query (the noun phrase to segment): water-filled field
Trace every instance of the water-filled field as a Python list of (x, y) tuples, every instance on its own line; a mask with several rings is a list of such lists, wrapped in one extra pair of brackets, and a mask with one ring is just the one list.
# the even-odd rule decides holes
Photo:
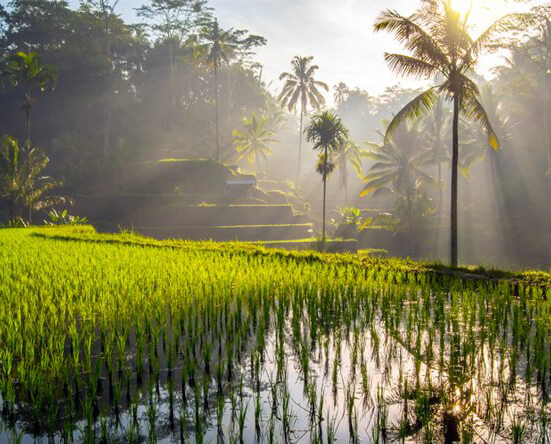
[(551, 307), (548, 275), (540, 274), (530, 286), (528, 274), (515, 280), (481, 279), (449, 274), (402, 261), (385, 261), (354, 256), (270, 251), (243, 245), (148, 241), (132, 236), (103, 236), (84, 228), (78, 230), (0, 230), (0, 441), (121, 442), (374, 442), (548, 442), (551, 434), (549, 395), (551, 387)]

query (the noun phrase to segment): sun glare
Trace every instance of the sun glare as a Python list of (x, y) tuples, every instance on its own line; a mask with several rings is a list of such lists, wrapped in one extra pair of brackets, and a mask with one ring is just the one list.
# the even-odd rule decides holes
[(474, 8), (474, 0), (452, 0), (451, 2), (453, 9), (460, 13), (462, 17), (464, 17), (468, 14), (472, 14), (472, 12)]

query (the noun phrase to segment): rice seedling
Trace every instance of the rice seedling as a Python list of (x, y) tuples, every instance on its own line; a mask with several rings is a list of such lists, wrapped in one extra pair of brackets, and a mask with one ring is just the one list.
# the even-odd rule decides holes
[[(397, 260), (386, 261), (356, 256), (282, 252), (237, 244), (159, 242), (132, 236), (99, 235), (86, 228), (66, 229), (1, 230), (0, 287), (0, 415), (5, 424), (0, 441), (16, 435), (70, 441), (74, 430), (80, 430), (79, 442), (109, 441), (120, 435), (130, 442), (168, 438), (197, 442), (217, 440), (290, 442), (304, 429), (311, 442), (342, 440), (384, 442), (397, 435), (427, 442), (443, 441), (449, 435), (470, 443), (477, 434), (493, 434), (509, 442), (532, 442), (549, 435), (551, 364), (551, 303), (532, 275), (518, 277), (516, 283), (494, 280), (469, 280), (428, 270), (423, 265)], [(324, 399), (325, 388), (332, 392), (332, 403)], [(538, 275), (538, 282), (551, 282), (548, 277)]]

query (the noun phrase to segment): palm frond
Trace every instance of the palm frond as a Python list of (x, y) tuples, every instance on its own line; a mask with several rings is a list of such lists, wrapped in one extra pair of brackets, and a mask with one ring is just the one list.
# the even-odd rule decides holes
[(462, 105), (463, 110), (467, 118), (479, 124), (487, 133), (489, 146), (495, 150), (498, 150), (500, 146), (499, 140), (497, 135), (484, 108), (475, 95), (469, 92), (464, 98)]
[(434, 91), (434, 87), (425, 91), (413, 99), (396, 114), (390, 123), (386, 131), (385, 138), (385, 145), (390, 144), (393, 136), (399, 126), (406, 121), (410, 121), (412, 122), (429, 112), (436, 102), (437, 100), (437, 96)]
[(385, 53), (385, 60), (391, 69), (399, 76), (411, 76), (417, 78), (427, 77), (433, 75), (438, 72), (439, 68), (432, 64), (416, 58), (399, 54)]

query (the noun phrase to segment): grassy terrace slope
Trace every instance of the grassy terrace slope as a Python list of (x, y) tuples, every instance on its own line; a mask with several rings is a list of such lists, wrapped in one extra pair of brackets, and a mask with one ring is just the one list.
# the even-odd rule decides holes
[[(167, 248), (219, 251), (226, 253), (230, 252), (272, 256), (300, 261), (316, 261), (327, 263), (353, 264), (358, 266), (382, 270), (386, 269), (406, 273), (431, 273), (462, 277), (468, 279), (504, 280), (527, 285), (538, 286), (544, 289), (551, 289), (551, 275), (545, 272), (535, 271), (513, 272), (474, 266), (453, 269), (442, 264), (428, 263), (399, 259), (385, 259), (362, 256), (355, 254), (325, 254), (311, 251), (303, 252), (263, 248), (259, 242), (219, 242), (203, 241), (199, 242), (176, 239), (166, 240), (159, 240), (135, 234), (101, 234), (96, 232), (92, 226), (82, 227), (36, 228), (25, 230), (24, 235), (40, 238), (56, 240), (75, 241)], [(266, 242), (271, 245), (276, 243)]]
[[(317, 431), (317, 414), (329, 418), (341, 413), (350, 419), (323, 434), (335, 433), (340, 442), (369, 428), (371, 434), (386, 434), (393, 430), (385, 421), (409, 419), (397, 406), (393, 417), (386, 420), (384, 400), (405, 396), (405, 406), (418, 405), (414, 426), (402, 423), (401, 430), (415, 436), (436, 437), (433, 442), (441, 442), (453, 422), (440, 420), (460, 403), (468, 414), (455, 420), (458, 428), (482, 415), (488, 431), (509, 427), (508, 418), (533, 408), (550, 390), (551, 356), (548, 344), (551, 334), (548, 273), (517, 274), (466, 269), (453, 271), (433, 265), (358, 256), (272, 250), (250, 244), (171, 241), (159, 241), (131, 235), (99, 235), (90, 227), (0, 230), (0, 380), (1, 418), (9, 428), (37, 436), (72, 437), (78, 441), (113, 440), (132, 442), (193, 434), (196, 442), (215, 440), (214, 424), (224, 424), (225, 433), (231, 429), (223, 410), (228, 403), (242, 420), (231, 421), (234, 433), (252, 443), (254, 433), (276, 433), (276, 442), (291, 441), (295, 429)], [(515, 385), (535, 390), (529, 406), (519, 402), (489, 413), (484, 400), (509, 399)], [(377, 423), (363, 424), (360, 393), (377, 408)], [(494, 384), (487, 374), (489, 352), (498, 373), (491, 376), (507, 383)], [(312, 415), (290, 412), (289, 395)], [(439, 377), (425, 385), (428, 369)], [(162, 412), (171, 412), (165, 423), (157, 416)], [(105, 419), (122, 414), (124, 423)], [(542, 415), (548, 413), (547, 404), (540, 404)], [(268, 418), (278, 418), (274, 429)], [(538, 429), (530, 423), (524, 430)]]

